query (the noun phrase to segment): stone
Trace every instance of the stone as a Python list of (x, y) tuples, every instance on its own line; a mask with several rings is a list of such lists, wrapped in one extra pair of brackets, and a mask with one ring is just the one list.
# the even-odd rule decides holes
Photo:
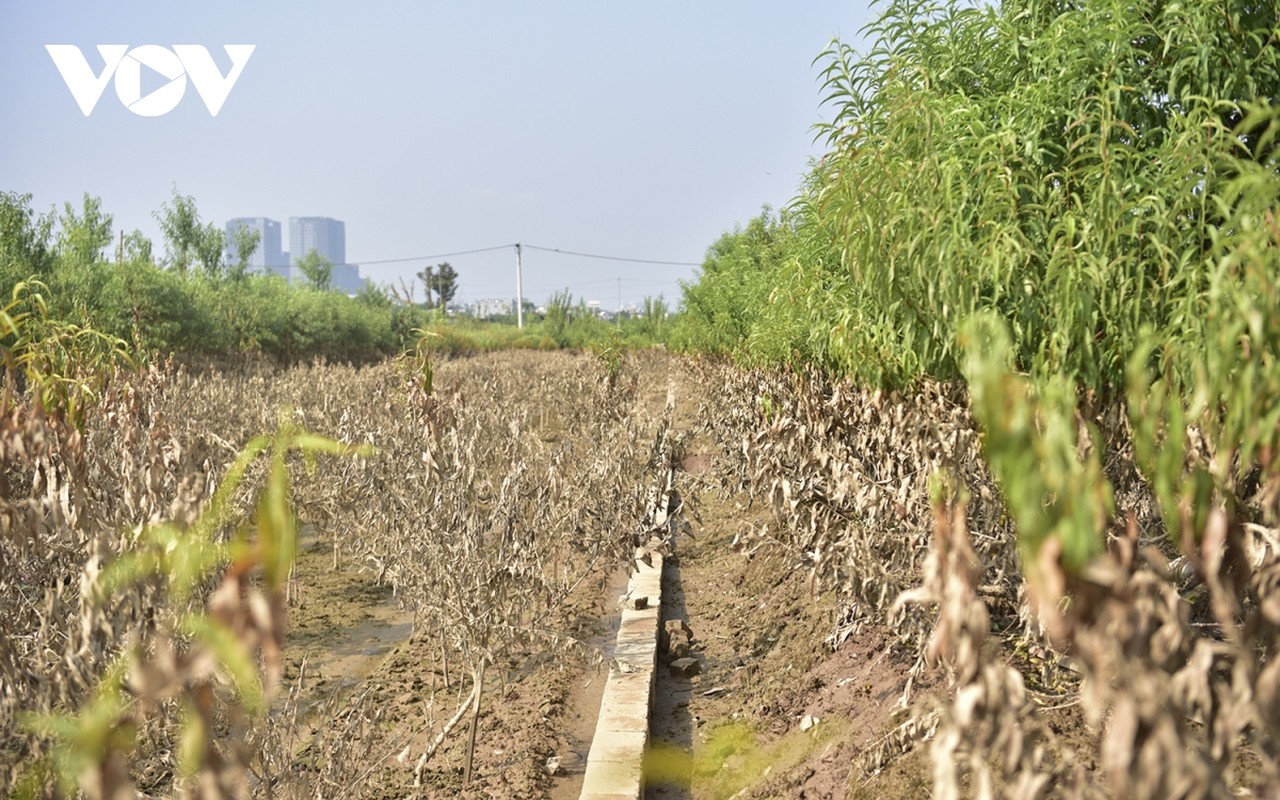
[(672, 675), (676, 677), (691, 677), (700, 674), (701, 670), (700, 662), (696, 658), (686, 657), (671, 662), (669, 668)]
[(664, 629), (667, 634), (672, 635), (674, 631), (680, 633), (692, 641), (693, 638), (693, 632), (685, 620), (674, 619), (664, 621)]
[(684, 637), (671, 637), (668, 644), (667, 653), (667, 658), (668, 662), (688, 657), (690, 649), (688, 639)]
[(808, 731), (817, 725), (821, 721), (818, 717), (811, 715), (806, 715), (801, 719), (800, 726), (801, 731)]

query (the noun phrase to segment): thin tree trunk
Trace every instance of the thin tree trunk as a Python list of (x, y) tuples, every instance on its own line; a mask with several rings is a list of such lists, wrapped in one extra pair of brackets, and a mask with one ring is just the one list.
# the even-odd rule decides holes
[(471, 694), (464, 703), (460, 703), (454, 715), (444, 726), (440, 732), (417, 762), (414, 772), (414, 783), (415, 787), (421, 786), (421, 776), (429, 760), (444, 742), (450, 733), (463, 718), (468, 708), (473, 706), (473, 698), (475, 698), (474, 705), (478, 706), (479, 685), (475, 685)]
[(468, 785), (471, 780), (478, 723), (478, 717), (481, 703), (486, 659), (482, 656), (476, 676), (474, 695), (474, 701), (469, 741), (466, 758), (466, 765), (464, 775), (464, 785)]
[(441, 649), (441, 656), (443, 672), (443, 679), (445, 691), (450, 688), (449, 668), (448, 664), (447, 649), (446, 643), (442, 631), (439, 637)]

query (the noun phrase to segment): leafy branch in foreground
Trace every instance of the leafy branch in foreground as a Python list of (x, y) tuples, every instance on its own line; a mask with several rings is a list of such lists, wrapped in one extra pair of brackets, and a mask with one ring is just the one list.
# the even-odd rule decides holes
[(30, 389), (39, 408), (50, 414), (64, 413), (77, 426), (81, 425), (85, 408), (93, 403), (116, 368), (131, 365), (132, 360), (124, 341), (90, 328), (69, 323), (51, 316), (47, 299), (48, 289), (43, 283), (33, 280), (16, 284), (7, 303), (0, 307), (0, 355), (6, 371), (4, 397), (0, 404), (0, 411), (7, 410), (14, 401), (14, 390)]
[[(135, 633), (102, 673), (90, 698), (77, 711), (25, 715), (21, 721), (31, 734), (50, 743), (48, 759), (65, 794), (77, 787), (89, 798), (131, 796), (135, 789), (127, 761), (139, 737), (156, 718), (178, 713), (176, 744), (177, 784), (198, 797), (246, 796), (248, 766), (254, 755), (242, 747), (254, 719), (262, 717), (281, 678), (286, 583), (297, 547), (297, 523), (289, 504), (290, 480), (286, 462), (289, 453), (348, 455), (362, 451), (285, 424), (273, 437), (257, 437), (242, 451), (202, 515), (189, 527), (167, 524), (148, 527), (138, 547), (105, 566), (89, 589), (98, 603), (134, 584), (159, 582), (167, 602), (153, 609), (154, 623)], [(256, 500), (253, 519), (235, 520), (231, 500), (252, 463), (266, 457), (266, 480)], [(211, 586), (203, 603), (192, 606), (192, 596), (201, 587)], [(220, 535), (229, 524), (234, 528), (228, 539)]]

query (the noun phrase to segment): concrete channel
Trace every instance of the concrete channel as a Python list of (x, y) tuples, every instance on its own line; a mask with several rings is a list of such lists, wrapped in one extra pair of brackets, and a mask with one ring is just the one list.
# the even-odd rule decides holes
[(660, 626), (663, 555), (657, 548), (645, 547), (637, 550), (635, 570), (630, 577), (626, 593), (622, 598), (622, 613), (613, 657), (605, 686), (595, 733), (589, 752), (580, 800), (641, 800), (644, 790), (643, 764), (649, 739), (649, 717), (655, 686)]

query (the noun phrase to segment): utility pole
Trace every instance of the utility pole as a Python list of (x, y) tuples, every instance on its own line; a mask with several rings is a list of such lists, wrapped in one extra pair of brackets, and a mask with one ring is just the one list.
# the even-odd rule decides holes
[(518, 329), (523, 329), (523, 304), (522, 281), (521, 253), (522, 249), (520, 243), (516, 243), (515, 247), (516, 253), (516, 278), (517, 300), (517, 321)]
[(617, 326), (620, 330), (621, 324), (622, 307), (621, 292), (621, 279), (619, 275), (617, 280), (618, 292), (618, 299), (616, 317)]

